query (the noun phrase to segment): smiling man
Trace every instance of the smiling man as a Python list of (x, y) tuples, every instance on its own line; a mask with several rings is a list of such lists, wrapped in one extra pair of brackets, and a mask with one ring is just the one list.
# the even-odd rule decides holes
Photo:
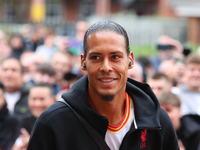
[[(155, 96), (147, 84), (140, 83), (131, 79), (127, 79), (127, 75), (128, 69), (134, 68), (134, 59), (133, 54), (129, 49), (129, 40), (126, 31), (117, 23), (110, 21), (100, 21), (89, 27), (84, 36), (84, 53), (81, 57), (81, 61), (82, 69), (87, 71), (87, 75), (78, 80), (72, 87), (70, 91), (62, 95), (64, 102), (58, 101), (46, 110), (39, 118), (36, 123), (29, 143), (28, 150), (64, 150), (68, 149), (79, 150), (105, 150), (109, 149), (116, 150), (138, 149), (159, 150), (178, 150), (177, 138), (172, 124), (166, 112), (161, 109)], [(88, 125), (85, 125), (84, 120), (90, 126), (88, 131)], [(82, 118), (77, 117), (77, 112)], [(64, 104), (66, 101), (68, 105)]]

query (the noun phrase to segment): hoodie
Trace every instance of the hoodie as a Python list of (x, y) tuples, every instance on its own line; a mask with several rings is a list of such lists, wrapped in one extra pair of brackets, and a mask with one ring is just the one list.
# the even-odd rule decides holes
[[(138, 82), (128, 78), (126, 85), (126, 91), (132, 99), (134, 104), (135, 117), (138, 128), (136, 130), (133, 123), (130, 129), (126, 134), (123, 139), (119, 149), (124, 150), (130, 149), (137, 150), (179, 150), (177, 140), (176, 134), (172, 123), (166, 112), (161, 108), (156, 97), (150, 88), (147, 84)], [(27, 150), (64, 150), (68, 149), (79, 150), (98, 150), (99, 148), (90, 136), (89, 134), (75, 115), (64, 103), (60, 102), (56, 102), (46, 110), (42, 114), (35, 123), (31, 136), (28, 148)], [(89, 101), (87, 95), (88, 84), (88, 80), (87, 75), (77, 81), (72, 87), (70, 91), (62, 95), (63, 99), (75, 110), (100, 134), (103, 139), (105, 139), (105, 135), (108, 127), (109, 122), (108, 118), (99, 114), (94, 110)]]

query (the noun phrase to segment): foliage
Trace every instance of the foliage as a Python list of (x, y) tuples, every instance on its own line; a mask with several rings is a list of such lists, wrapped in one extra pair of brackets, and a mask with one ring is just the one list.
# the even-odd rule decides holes
[(157, 52), (156, 46), (154, 45), (131, 45), (130, 48), (131, 51), (133, 52), (134, 56), (135, 59), (141, 56), (144, 56), (149, 57), (156, 54)]
[[(149, 56), (155, 55), (157, 54), (157, 50), (156, 45), (132, 45), (131, 44), (130, 49), (133, 53), (134, 54), (134, 58), (136, 59), (141, 56), (151, 57)], [(182, 45), (184, 46), (182, 47), (191, 49), (191, 53), (195, 53), (198, 47), (199, 46), (190, 43), (186, 43)]]

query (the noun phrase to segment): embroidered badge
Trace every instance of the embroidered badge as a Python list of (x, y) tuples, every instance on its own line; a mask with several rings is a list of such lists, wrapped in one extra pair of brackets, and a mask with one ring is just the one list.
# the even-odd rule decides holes
[(141, 139), (142, 141), (140, 145), (140, 148), (142, 148), (146, 147), (146, 141), (147, 129), (145, 129), (145, 130), (141, 132)]

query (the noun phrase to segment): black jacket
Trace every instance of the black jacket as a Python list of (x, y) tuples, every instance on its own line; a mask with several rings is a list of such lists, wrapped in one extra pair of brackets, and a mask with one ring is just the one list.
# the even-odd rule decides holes
[(200, 150), (200, 124), (196, 121), (199, 121), (200, 117), (200, 116), (196, 115), (186, 115), (181, 118), (181, 126), (177, 132), (178, 137), (182, 142), (186, 150)]
[(12, 116), (8, 113), (7, 105), (5, 104), (0, 111), (0, 150), (10, 150), (15, 141), (17, 137), (16, 135), (18, 131), (18, 122), (16, 118)]
[[(159, 104), (155, 96), (148, 85), (134, 81), (129, 79), (126, 86), (126, 91), (131, 97), (133, 101), (136, 120), (137, 125), (139, 129), (135, 129), (134, 125), (132, 125), (131, 129), (125, 136), (121, 144), (120, 149), (121, 150), (179, 150), (177, 140), (176, 134), (170, 119), (167, 114), (164, 110), (160, 108)], [(73, 150), (97, 150), (99, 149), (93, 140), (71, 110), (62, 102), (56, 102), (51, 106), (43, 112), (43, 114), (39, 117), (34, 126), (31, 136), (28, 148), (27, 150)], [(69, 92), (62, 95), (62, 97), (80, 114), (88, 121), (91, 126), (99, 132), (103, 139), (105, 138), (105, 134), (107, 130), (108, 124), (108, 120), (106, 117), (99, 114), (95, 111), (89, 102), (87, 96), (87, 88), (88, 84), (87, 75), (86, 75), (75, 83)], [(147, 134), (143, 137), (143, 133), (147, 128)], [(147, 138), (143, 141), (141, 140)]]
[(23, 115), (31, 113), (30, 112), (30, 110), (28, 104), (28, 99), (29, 91), (32, 86), (32, 84), (26, 83), (24, 83), (20, 90), (21, 94), (21, 97), (20, 98), (15, 105), (14, 110), (14, 115), (19, 118), (19, 117)]

